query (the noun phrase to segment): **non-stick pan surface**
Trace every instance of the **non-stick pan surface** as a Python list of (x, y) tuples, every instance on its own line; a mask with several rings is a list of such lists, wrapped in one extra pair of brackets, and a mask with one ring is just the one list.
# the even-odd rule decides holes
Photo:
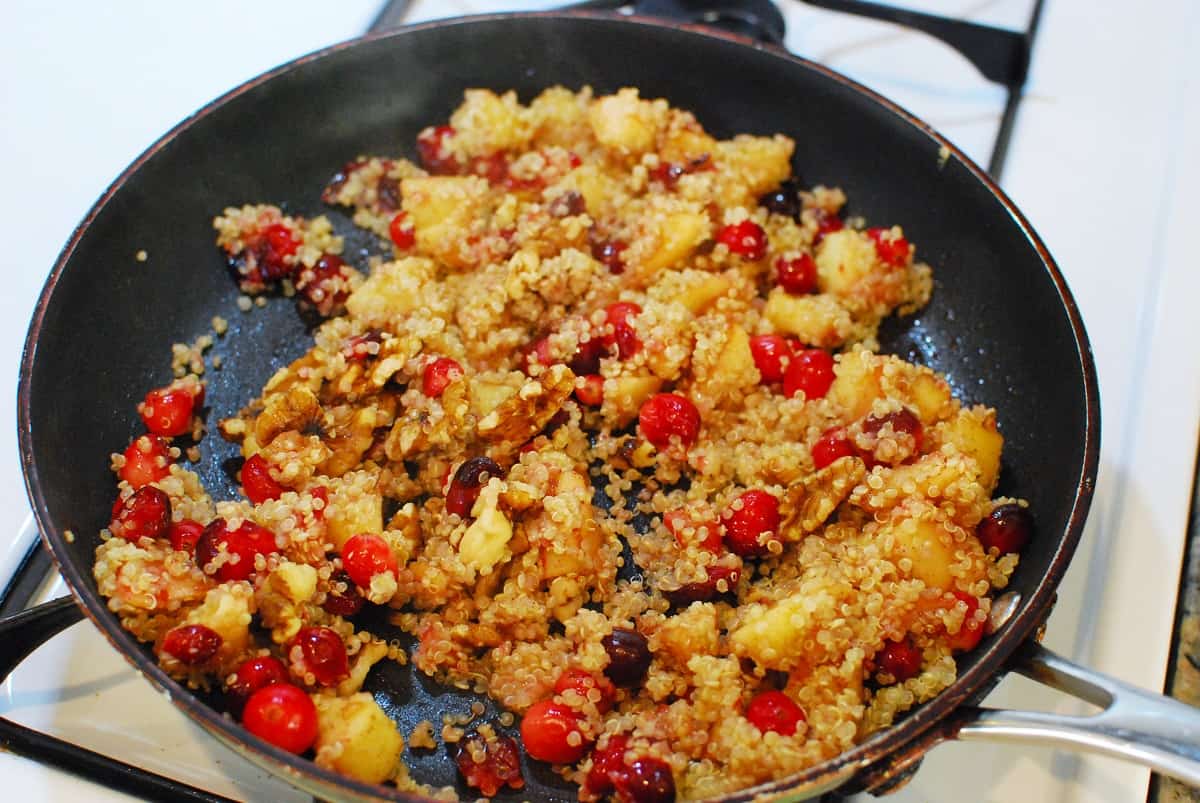
[[(934, 298), (917, 316), (885, 324), (882, 346), (946, 373), (960, 398), (997, 407), (1006, 443), (1000, 492), (1030, 500), (1039, 528), (1010, 584), (1024, 602), (1007, 626), (959, 661), (960, 677), (950, 689), (890, 730), (796, 780), (830, 779), (892, 751), (995, 683), (1006, 657), (1041, 623), (1081, 531), (1096, 467), (1099, 424), (1095, 371), (1077, 310), (1043, 245), (1009, 201), (959, 152), (906, 113), (820, 66), (739, 40), (634, 20), (557, 15), (519, 15), (458, 20), (422, 26), (333, 48), (280, 69), (221, 98), (163, 138), (123, 174), (89, 214), (57, 262), (37, 307), (22, 364), (19, 435), (27, 482), (40, 528), (70, 585), (100, 629), (131, 662), (204, 726), (251, 757), (330, 797), (371, 792), (258, 741), (166, 675), (106, 609), (90, 573), (98, 531), (107, 523), (114, 487), (107, 458), (142, 430), (134, 408), (146, 390), (168, 380), (171, 343), (194, 341), (221, 314), (231, 326), (210, 353), (222, 356), (222, 368), (208, 373), (209, 427), (256, 395), (271, 372), (306, 350), (309, 324), (285, 298), (246, 314), (238, 310), (236, 289), (213, 242), (212, 217), (227, 205), (269, 201), (302, 215), (327, 214), (347, 239), (347, 257), (361, 268), (378, 246), (319, 200), (320, 189), (340, 165), (360, 154), (408, 154), (421, 127), (445, 120), (467, 87), (515, 88), (524, 101), (549, 85), (590, 86), (603, 93), (628, 85), (692, 111), (714, 135), (782, 132), (796, 139), (795, 170), (806, 184), (841, 185), (851, 200), (850, 213), (881, 223), (900, 223), (936, 274)], [(407, 733), (417, 721), (466, 711), (472, 698), (437, 686), (404, 668), (389, 666), (373, 674), (368, 685)], [(216, 499), (234, 496), (237, 449), (210, 435), (202, 442), (199, 472)], [(573, 799), (574, 791), (536, 762), (526, 763), (527, 790), (506, 795), (514, 799)], [(415, 778), (438, 785), (458, 783), (452, 763), (441, 750), (405, 753)]]

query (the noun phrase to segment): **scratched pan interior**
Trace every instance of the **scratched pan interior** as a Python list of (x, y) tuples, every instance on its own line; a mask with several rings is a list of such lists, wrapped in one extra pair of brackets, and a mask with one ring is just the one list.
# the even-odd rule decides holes
[[(290, 300), (276, 299), (246, 315), (236, 308), (237, 292), (213, 243), (212, 217), (227, 205), (269, 201), (302, 215), (328, 214), (348, 240), (348, 258), (361, 268), (379, 244), (355, 231), (342, 213), (321, 205), (318, 191), (340, 165), (361, 153), (411, 155), (420, 128), (445, 120), (466, 87), (516, 88), (525, 101), (547, 85), (592, 86), (600, 93), (631, 85), (695, 112), (707, 129), (722, 138), (740, 132), (787, 134), (796, 140), (795, 170), (806, 183), (841, 185), (850, 197), (850, 212), (876, 223), (900, 223), (936, 273), (934, 299), (918, 316), (884, 325), (883, 348), (945, 372), (963, 399), (996, 407), (1007, 440), (1000, 492), (1030, 499), (1040, 525), (1012, 581), (1026, 603), (1007, 628), (960, 661), (960, 678), (945, 694), (850, 754), (802, 776), (804, 780), (890, 751), (994, 684), (1006, 656), (1041, 622), (1080, 532), (1095, 470), (1098, 425), (1094, 371), (1083, 330), (1069, 295), (1032, 231), (976, 170), (927, 130), (843, 79), (798, 59), (731, 40), (637, 21), (561, 16), (484, 18), (418, 27), (311, 56), (231, 93), (165, 137), (115, 183), (68, 245), (47, 284), (30, 330), (20, 378), (20, 438), (27, 483), (39, 523), (73, 590), (112, 643), (198, 722), (249, 757), (328, 797), (399, 794), (344, 781), (248, 736), (168, 677), (106, 611), (90, 574), (96, 532), (107, 523), (114, 488), (107, 458), (142, 430), (134, 408), (146, 390), (169, 380), (170, 346), (208, 332), (214, 314), (231, 323), (212, 351), (224, 366), (208, 373), (209, 427), (255, 395), (272, 372), (305, 350), (309, 328)], [(401, 667), (389, 666), (372, 674), (368, 686), (407, 733), (418, 720), (466, 711), (473, 697), (441, 688)], [(200, 474), (216, 499), (235, 494), (236, 449), (212, 435), (201, 444)], [(510, 799), (573, 799), (574, 793), (541, 765), (526, 761), (527, 788)], [(407, 756), (415, 778), (438, 785), (458, 783), (452, 764), (441, 749)]]

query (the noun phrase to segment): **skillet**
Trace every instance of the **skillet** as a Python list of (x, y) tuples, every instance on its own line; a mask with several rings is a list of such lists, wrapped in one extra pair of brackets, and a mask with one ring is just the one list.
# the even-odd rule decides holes
[[(901, 223), (936, 272), (933, 301), (917, 317), (888, 321), (880, 335), (883, 349), (946, 373), (958, 397), (997, 407), (1007, 446), (999, 493), (1029, 499), (1039, 528), (1008, 588), (1011, 615), (979, 648), (959, 660), (959, 679), (941, 695), (849, 752), (793, 777), (725, 797), (732, 802), (760, 795), (803, 798), (833, 789), (883, 791), (899, 783), (933, 744), (948, 738), (1021, 738), (1135, 756), (1161, 770), (1200, 784), (1200, 726), (1192, 711), (1073, 666), (1038, 647), (1035, 640), (1082, 530), (1098, 462), (1099, 416), (1095, 369), (1079, 313), (1052, 259), (1026, 220), (974, 164), (921, 122), (869, 91), (819, 66), (739, 38), (634, 19), (575, 14), (535, 14), (456, 19), (358, 40), (300, 59), (232, 91), (166, 135), (120, 176), (75, 232), (51, 273), (34, 314), (22, 361), (19, 406), (21, 457), (39, 529), (81, 607), (119, 651), (188, 715), (238, 752), (324, 799), (411, 799), (393, 789), (370, 787), (324, 771), (254, 738), (218, 712), (219, 701), (192, 693), (165, 675), (150, 654), (109, 614), (90, 574), (97, 533), (107, 522), (113, 488), (106, 457), (141, 431), (134, 407), (146, 389), (164, 383), (169, 344), (194, 340), (221, 314), (231, 327), (215, 348), (225, 367), (208, 375), (209, 427), (255, 395), (274, 370), (305, 351), (310, 323), (282, 298), (244, 316), (213, 240), (210, 221), (225, 205), (264, 201), (302, 215), (328, 214), (347, 239), (348, 258), (362, 268), (375, 242), (319, 202), (319, 190), (342, 163), (361, 153), (408, 153), (420, 128), (448, 117), (466, 87), (514, 88), (526, 100), (547, 85), (591, 85), (600, 93), (629, 85), (693, 111), (713, 135), (784, 132), (796, 140), (795, 170), (806, 184), (839, 184), (852, 200), (852, 214)], [(973, 709), (1009, 667), (1048, 681), (1109, 709), (1088, 720)], [(407, 733), (417, 721), (465, 711), (473, 700), (394, 665), (373, 672), (367, 686)], [(237, 447), (206, 437), (198, 470), (215, 499), (233, 497)], [(572, 800), (575, 791), (534, 761), (525, 763), (527, 786), (512, 799)], [(8, 624), (6, 632), (26, 639), (71, 622), (70, 602)], [(416, 779), (439, 786), (457, 783), (452, 760), (439, 752), (407, 757)], [(1163, 733), (1162, 717), (1173, 719), (1173, 732)], [(140, 249), (152, 256), (147, 264), (133, 258)]]

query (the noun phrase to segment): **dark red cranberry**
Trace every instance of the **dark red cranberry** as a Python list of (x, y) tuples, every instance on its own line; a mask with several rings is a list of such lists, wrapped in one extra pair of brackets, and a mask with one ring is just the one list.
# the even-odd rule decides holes
[(863, 420), (862, 429), (864, 433), (878, 435), (885, 425), (890, 425), (894, 433), (898, 434), (903, 433), (912, 437), (914, 442), (914, 451), (920, 454), (923, 444), (923, 427), (917, 415), (911, 410), (907, 408), (902, 408), (881, 416), (872, 415)]
[(812, 447), (812, 454), (815, 468), (819, 470), (829, 465), (838, 459), (855, 454), (855, 449), (847, 437), (843, 428), (835, 427), (825, 431)]
[(339, 256), (334, 254), (324, 253), (312, 268), (303, 268), (298, 272), (297, 289), (307, 301), (313, 305), (321, 315), (329, 316), (341, 308), (349, 294), (348, 282), (350, 270)]
[(299, 646), (302, 653), (302, 663), (305, 671), (312, 674), (318, 684), (324, 686), (332, 686), (349, 676), (349, 666), (347, 653), (342, 639), (334, 630), (324, 627), (308, 627), (300, 630), (293, 641), (293, 646)]
[[(718, 566), (708, 566), (706, 570), (706, 580), (686, 584), (675, 590), (664, 592), (664, 596), (674, 605), (682, 607), (697, 601), (710, 601), (722, 593), (728, 593), (734, 589), (740, 577), (741, 569), (736, 567)], [(720, 580), (726, 584), (723, 592), (720, 586)]]
[(548, 212), (552, 217), (561, 218), (582, 215), (586, 210), (586, 202), (582, 194), (574, 190), (568, 190), (554, 198), (548, 205)]
[(236, 530), (230, 530), (225, 519), (217, 518), (207, 526), (196, 544), (195, 557), (196, 564), (203, 569), (211, 564), (223, 551), (227, 556), (214, 573), (215, 578), (221, 582), (247, 580), (255, 573), (255, 559), (260, 555), (268, 555), (278, 552), (274, 534), (269, 530), (249, 520), (244, 520)]
[(236, 700), (243, 703), (255, 692), (262, 688), (289, 681), (289, 675), (284, 663), (271, 656), (257, 656), (244, 661), (236, 668), (233, 679), (227, 687), (228, 694)]
[[(729, 550), (742, 557), (758, 557), (766, 555), (770, 552), (769, 542), (778, 540), (781, 519), (777, 498), (763, 490), (753, 489), (742, 493), (721, 516), (725, 526), (724, 541)], [(767, 534), (772, 534), (767, 540), (762, 539)]]
[(286, 488), (273, 479), (269, 471), (269, 462), (260, 454), (256, 454), (246, 460), (241, 471), (241, 482), (247, 499), (252, 503), (257, 505), (269, 500), (277, 499), (285, 492)]
[(717, 232), (717, 240), (728, 247), (729, 251), (751, 261), (756, 261), (761, 259), (766, 255), (768, 243), (767, 235), (760, 225), (751, 220), (747, 219), (735, 224), (726, 225)]
[(181, 521), (172, 523), (169, 529), (168, 537), (174, 550), (192, 553), (197, 542), (204, 530), (204, 525), (192, 520), (185, 519)]
[(804, 295), (814, 293), (817, 289), (817, 269), (815, 261), (810, 254), (802, 254), (797, 257), (789, 259), (780, 258), (775, 261), (775, 266), (778, 285), (788, 293), (794, 295)]
[(219, 649), (223, 641), (220, 635), (207, 626), (196, 624), (180, 626), (167, 632), (163, 639), (162, 650), (182, 663), (190, 666), (202, 664), (214, 656)]
[[(473, 158), (468, 165), (467, 172), (483, 177), (492, 185), (500, 185), (505, 184), (510, 180), (509, 167), (509, 157), (501, 151), (487, 156)], [(513, 182), (509, 188), (519, 188), (514, 185), (521, 182)]]
[(651, 662), (651, 655), (646, 638), (636, 631), (624, 628), (615, 628), (610, 635), (603, 638), (601, 643), (611, 661), (604, 671), (606, 676), (617, 686), (629, 688), (640, 685), (648, 670)]
[(400, 208), (401, 202), (401, 193), (399, 184), (397, 180), (388, 176), (380, 177), (377, 187), (377, 204), (383, 212), (394, 212)]
[(801, 187), (796, 179), (788, 179), (777, 188), (765, 194), (758, 199), (758, 204), (772, 213), (790, 217), (795, 220), (799, 220), (802, 209), (800, 194)]
[(110, 531), (115, 535), (135, 543), (143, 537), (157, 539), (168, 535), (171, 524), (171, 507), (170, 500), (166, 493), (155, 487), (145, 486), (134, 492), (128, 499), (114, 507), (113, 519), (110, 524)]
[(447, 147), (448, 140), (454, 136), (454, 129), (450, 126), (444, 125), (425, 129), (418, 135), (416, 144), (420, 162), (427, 171), (435, 175), (445, 175), (457, 173), (462, 169), (457, 157)]
[[(358, 590), (353, 580), (346, 571), (338, 571), (330, 579), (331, 587), (322, 606), (324, 610), (336, 615), (347, 617), (354, 616), (364, 607), (366, 600)], [(336, 586), (341, 586), (343, 590), (336, 590)]]
[(639, 425), (644, 436), (654, 445), (659, 448), (665, 448), (671, 445), (673, 439), (677, 439), (685, 447), (690, 446), (697, 439), (701, 425), (699, 412), (693, 403), (685, 397), (672, 393), (661, 393), (653, 396), (643, 403), (639, 411)]
[(447, 493), (446, 502), (446, 511), (464, 517), (469, 516), (482, 486), (488, 478), (503, 476), (502, 469), (494, 460), (484, 456), (470, 458), (462, 463), (456, 471)]
[[(521, 773), (519, 749), (515, 740), (506, 736), (497, 736), (489, 740), (473, 731), (459, 743), (455, 755), (455, 762), (467, 785), (478, 790), (486, 797), (494, 797), (502, 788), (522, 789), (525, 783)], [(473, 756), (482, 753), (483, 761), (477, 762)]]
[(806, 721), (802, 708), (781, 691), (771, 690), (762, 692), (755, 696), (748, 705), (745, 714), (746, 718), (762, 733), (773, 732), (786, 736), (793, 735), (801, 722)]
[(600, 373), (600, 361), (607, 350), (601, 337), (593, 337), (585, 342), (581, 342), (569, 361), (568, 365), (577, 376), (596, 374)]
[(997, 549), (1000, 554), (1016, 553), (1021, 551), (1031, 538), (1033, 526), (1033, 517), (1027, 508), (1015, 503), (1006, 503), (997, 507), (977, 525), (976, 534), (985, 549)]
[(623, 273), (625, 269), (625, 264), (622, 256), (627, 247), (625, 242), (618, 240), (595, 241), (590, 248), (593, 258), (608, 267), (611, 273), (618, 275)]
[(331, 204), (336, 203), (338, 196), (352, 174), (367, 164), (366, 160), (348, 162), (331, 178), (322, 192), (321, 199), (324, 203)]
[(630, 319), (640, 314), (643, 310), (638, 304), (630, 302), (618, 302), (608, 306), (605, 311), (607, 325), (612, 328), (612, 332), (604, 335), (602, 342), (609, 347), (616, 345), (620, 359), (625, 360), (636, 354), (641, 348), (642, 344)]
[(630, 762), (622, 771), (614, 773), (613, 784), (617, 799), (623, 803), (673, 803), (676, 796), (675, 784), (671, 768), (664, 761), (651, 757), (639, 757)]
[(422, 388), (425, 395), (431, 398), (439, 398), (450, 384), (465, 375), (461, 366), (457, 361), (450, 358), (440, 357), (426, 363), (423, 373)]
[(921, 651), (908, 639), (897, 641), (887, 641), (875, 657), (877, 669), (891, 675), (897, 683), (902, 682), (916, 676), (920, 671), (923, 659)]
[(341, 349), (341, 353), (347, 361), (360, 362), (373, 358), (378, 352), (373, 353), (370, 347), (372, 343), (377, 345), (382, 343), (382, 334), (376, 330), (371, 330), (362, 334), (347, 339)]
[(807, 400), (823, 398), (828, 392), (835, 378), (834, 359), (829, 353), (819, 349), (805, 349), (794, 353), (785, 372), (783, 380), (783, 389), (786, 396), (792, 397), (802, 390)]
[(144, 435), (134, 440), (123, 454), (124, 462), (118, 473), (120, 478), (136, 489), (165, 478), (170, 472), (171, 459), (166, 442), (160, 437), (153, 435)]
[(781, 382), (784, 377), (786, 366), (792, 355), (792, 346), (783, 336), (776, 334), (766, 334), (751, 337), (749, 344), (752, 356), (763, 383)]
[(911, 255), (911, 247), (906, 238), (901, 235), (893, 235), (891, 229), (879, 228), (870, 228), (866, 233), (874, 242), (876, 253), (882, 263), (891, 267), (901, 267), (907, 264)]

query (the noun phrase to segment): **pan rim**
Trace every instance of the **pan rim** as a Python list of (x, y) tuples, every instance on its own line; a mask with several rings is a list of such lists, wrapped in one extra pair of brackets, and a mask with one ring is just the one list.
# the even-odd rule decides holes
[(580, 21), (658, 29), (658, 36), (682, 35), (737, 44), (844, 86), (918, 130), (948, 156), (960, 162), (1002, 208), (1037, 254), (1056, 291), (1071, 328), (1084, 380), (1084, 450), (1073, 502), (1064, 532), (1034, 592), (968, 671), (959, 675), (951, 686), (894, 725), (835, 757), (802, 772), (727, 795), (722, 800), (739, 801), (775, 795), (836, 778), (843, 782), (859, 770), (900, 749), (948, 717), (958, 707), (982, 695), (1004, 671), (1004, 663), (1044, 621), (1080, 538), (1093, 495), (1099, 462), (1100, 414), (1098, 382), (1091, 346), (1076, 303), (1052, 255), (1025, 216), (992, 179), (961, 150), (918, 117), (882, 95), (829, 68), (775, 47), (699, 25), (679, 25), (640, 16), (577, 11), (573, 12), (517, 12), (468, 16), (435, 21), (357, 37), (310, 53), (254, 77), (205, 104), (156, 140), (113, 180), (76, 227), (54, 263), (36, 303), (22, 351), (18, 390), (18, 440), (24, 483), (43, 540), (81, 608), (115, 649), (178, 708), (223, 742), (290, 782), (325, 795), (349, 792), (361, 799), (427, 800), (391, 787), (368, 785), (325, 769), (257, 739), (166, 675), (110, 613), (67, 557), (61, 534), (50, 532), (50, 517), (34, 457), (31, 418), (31, 381), (39, 339), (58, 281), (94, 220), (139, 169), (189, 128), (255, 88), (313, 62), (369, 42), (398, 39), (426, 30), (521, 20)]

